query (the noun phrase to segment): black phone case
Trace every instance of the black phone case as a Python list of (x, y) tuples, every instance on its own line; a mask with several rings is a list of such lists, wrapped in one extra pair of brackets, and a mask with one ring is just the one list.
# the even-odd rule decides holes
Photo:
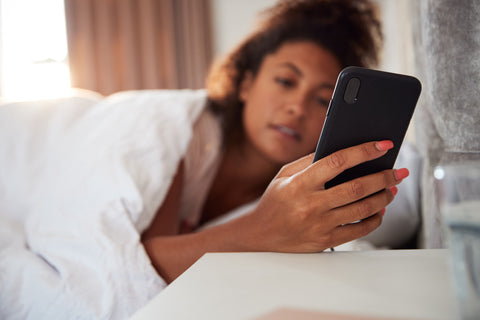
[[(394, 144), (394, 148), (390, 150), (384, 156), (348, 169), (333, 179), (326, 183), (325, 187), (328, 188), (359, 177), (392, 168), (395, 162), (408, 127), (421, 91), (421, 84), (419, 80), (410, 76), (356, 67), (346, 67), (339, 75), (315, 153), (314, 162), (336, 151), (370, 141), (392, 140)], [(354, 103), (347, 103), (344, 98), (347, 83), (353, 78), (358, 78), (360, 82), (357, 98)]]

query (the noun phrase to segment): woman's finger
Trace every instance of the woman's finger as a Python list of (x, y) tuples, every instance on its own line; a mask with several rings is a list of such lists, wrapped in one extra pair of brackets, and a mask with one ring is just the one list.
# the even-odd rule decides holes
[(363, 220), (379, 212), (394, 200), (394, 191), (387, 189), (356, 202), (352, 203), (348, 205), (331, 210), (323, 215), (322, 221), (336, 227)]
[(408, 174), (408, 170), (404, 168), (397, 170), (386, 170), (355, 179), (333, 187), (327, 190), (323, 191), (327, 196), (329, 208), (335, 208), (343, 206), (366, 197), (380, 191), (391, 187), (401, 182)]
[(346, 224), (338, 227), (333, 230), (330, 237), (331, 242), (330, 246), (333, 247), (340, 245), (367, 235), (373, 231), (381, 225), (382, 219), (382, 214), (378, 213), (356, 223)]
[(387, 151), (393, 147), (393, 143), (390, 141), (378, 141), (365, 143), (338, 151), (317, 161), (305, 170), (299, 179), (301, 179), (306, 188), (323, 188), (325, 183), (332, 179), (347, 169), (355, 166), (361, 163), (375, 159), (385, 155)]

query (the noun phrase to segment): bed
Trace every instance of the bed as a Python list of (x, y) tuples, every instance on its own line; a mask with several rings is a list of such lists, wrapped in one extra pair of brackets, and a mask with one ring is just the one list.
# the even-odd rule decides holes
[[(127, 318), (162, 290), (167, 285), (153, 268), (140, 240), (140, 234), (151, 222), (170, 185), (178, 163), (185, 152), (192, 134), (187, 128), (192, 126), (203, 107), (198, 98), (204, 96), (206, 92), (185, 90), (180, 94), (165, 90), (126, 91), (106, 97), (87, 91), (77, 91), (70, 96), (57, 99), (13, 102), (0, 105), (0, 232), (0, 319), (36, 318), (55, 319), (76, 318), (80, 319)], [(401, 185), (399, 195), (404, 194), (387, 211), (384, 225), (369, 237), (337, 248), (341, 250), (371, 249), (382, 247), (394, 247), (414, 235), (419, 224), (418, 173), (421, 161), (412, 147), (407, 144), (400, 155), (399, 161), (410, 169), (414, 177)], [(220, 223), (244, 213), (256, 203), (238, 209), (213, 223)], [(168, 108), (178, 102), (188, 107), (182, 108)]]

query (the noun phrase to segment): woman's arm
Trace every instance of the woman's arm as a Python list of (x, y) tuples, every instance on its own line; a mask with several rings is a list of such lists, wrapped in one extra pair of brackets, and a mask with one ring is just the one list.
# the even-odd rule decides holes
[[(144, 244), (146, 250), (159, 274), (169, 283), (182, 273), (206, 252), (272, 251), (277, 252), (318, 252), (368, 234), (380, 225), (382, 218), (381, 210), (392, 201), (395, 185), (408, 175), (407, 169), (388, 170), (353, 180), (326, 190), (324, 188), (325, 183), (346, 169), (384, 155), (392, 144), (371, 142), (337, 152), (312, 164), (313, 155), (309, 155), (283, 167), (264, 193), (257, 207), (251, 212), (230, 222), (195, 233), (183, 235), (164, 235), (145, 239)], [(178, 194), (171, 192), (167, 197), (165, 204), (169, 201), (178, 201)], [(163, 211), (163, 205), (158, 214), (170, 214)], [(177, 198), (172, 200), (170, 196)]]
[(184, 162), (181, 161), (175, 174), (173, 181), (170, 186), (167, 194), (161, 206), (156, 213), (154, 219), (148, 228), (143, 232), (142, 237), (143, 242), (156, 236), (165, 236), (178, 234), (180, 230), (178, 213), (180, 208), (180, 201), (183, 183), (184, 167)]
[[(197, 233), (193, 233), (180, 235), (180, 230), (178, 214), (180, 205), (181, 192), (183, 183), (184, 165), (183, 160), (179, 166), (168, 192), (152, 223), (149, 227), (142, 235), (142, 242), (154, 266), (159, 274), (169, 283), (184, 271), (206, 252), (217, 251), (251, 251), (255, 250), (255, 246), (243, 245), (237, 245), (244, 242), (243, 238), (235, 239), (230, 228), (237, 228), (242, 221), (236, 221), (232, 227), (228, 224)], [(245, 229), (250, 229), (248, 225), (244, 225)]]

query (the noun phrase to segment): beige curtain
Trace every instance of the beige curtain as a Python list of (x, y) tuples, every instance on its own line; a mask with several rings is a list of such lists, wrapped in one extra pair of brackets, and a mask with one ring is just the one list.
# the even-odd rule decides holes
[(141, 89), (157, 89), (200, 88), (204, 87), (204, 81), (212, 56), (209, 0), (65, 0), (70, 71), (72, 86), (96, 91), (106, 95), (122, 90)]

